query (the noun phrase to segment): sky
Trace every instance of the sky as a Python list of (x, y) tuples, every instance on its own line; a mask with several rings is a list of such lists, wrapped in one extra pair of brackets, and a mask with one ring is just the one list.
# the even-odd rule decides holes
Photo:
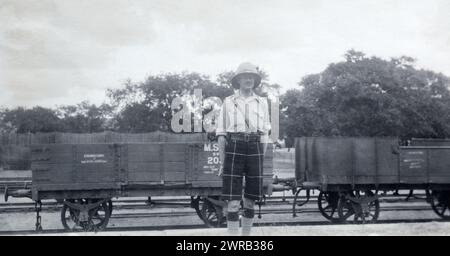
[(140, 82), (150, 75), (172, 72), (197, 72), (210, 75), (213, 80), (221, 72), (235, 70), (240, 63), (246, 61), (253, 62), (269, 74), (269, 82), (280, 84), (283, 92), (289, 89), (298, 87), (298, 83), (304, 75), (322, 72), (330, 63), (342, 61), (345, 52), (352, 48), (372, 56), (377, 56), (385, 59), (407, 55), (417, 59), (417, 67), (428, 69), (450, 76), (450, 0), (287, 0), (141, 0), (38, 0), (0, 0), (0, 107), (34, 106), (53, 107), (61, 105), (76, 104), (84, 100), (97, 104), (106, 102), (106, 88), (121, 88), (127, 79)]

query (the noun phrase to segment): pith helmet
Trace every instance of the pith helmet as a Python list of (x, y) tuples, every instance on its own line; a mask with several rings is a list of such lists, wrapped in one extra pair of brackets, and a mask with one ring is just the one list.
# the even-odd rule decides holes
[(231, 80), (231, 83), (234, 88), (239, 89), (240, 86), (237, 79), (239, 75), (244, 74), (253, 74), (255, 78), (255, 84), (253, 88), (255, 88), (260, 85), (261, 81), (261, 76), (259, 75), (257, 66), (248, 62), (244, 62), (239, 65), (234, 75)]

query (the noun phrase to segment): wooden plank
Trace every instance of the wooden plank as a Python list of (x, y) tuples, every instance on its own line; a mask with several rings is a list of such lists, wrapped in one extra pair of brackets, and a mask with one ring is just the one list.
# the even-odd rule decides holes
[(392, 175), (380, 175), (378, 176), (378, 180), (379, 184), (391, 184), (398, 183), (398, 175), (396, 174)]
[(331, 139), (317, 138), (315, 141), (315, 150), (311, 153), (313, 156), (313, 165), (310, 167), (313, 172), (319, 173), (323, 175), (351, 175), (352, 171), (352, 141), (349, 139)]
[(48, 169), (55, 173), (60, 172), (67, 172), (69, 173), (73, 171), (87, 170), (98, 173), (101, 172), (114, 172), (114, 166), (112, 163), (102, 164), (104, 163), (84, 164), (50, 164), (38, 163), (34, 163), (33, 166), (34, 166), (33, 170)]
[[(319, 176), (314, 179), (324, 183), (336, 185), (347, 185), (351, 184), (353, 180), (352, 176), (351, 176), (326, 175), (328, 176)], [(374, 176), (355, 176), (354, 178), (355, 184), (375, 184), (375, 181), (376, 177)], [(380, 184), (397, 184), (398, 182), (398, 176), (394, 175), (390, 176), (378, 176), (379, 185)]]
[[(370, 184), (374, 185), (378, 183), (380, 177), (375, 175), (363, 176), (362, 175), (360, 176), (358, 175), (354, 177), (355, 184)], [(395, 177), (396, 176), (391, 176), (392, 179), (393, 177), (393, 182)]]
[[(129, 150), (128, 155), (128, 161), (133, 162), (158, 162), (162, 160), (159, 156), (160, 156), (160, 152), (130, 152)], [(164, 154), (168, 157), (165, 161), (184, 161), (185, 157), (184, 152), (182, 153), (165, 152)]]
[[(129, 182), (153, 182), (160, 183), (161, 179), (159, 173), (136, 172), (135, 172), (133, 173), (129, 173)], [(169, 173), (164, 173), (163, 181), (166, 182), (170, 182), (174, 181), (185, 182), (185, 177), (186, 173), (184, 172), (173, 172)]]
[(98, 151), (95, 153), (90, 153), (82, 154), (84, 153), (72, 154), (55, 154), (51, 155), (48, 159), (48, 163), (51, 164), (65, 164), (69, 163), (78, 164), (113, 164), (115, 159), (115, 158), (112, 154), (104, 153)]
[(428, 159), (428, 167), (429, 175), (432, 176), (439, 176), (446, 177), (450, 176), (450, 150), (448, 149), (428, 149), (429, 158)]
[(371, 180), (376, 184), (376, 178), (375, 180), (377, 169), (376, 170), (377, 162), (375, 151), (375, 140), (372, 138), (360, 138), (358, 139), (354, 139), (354, 154), (355, 160), (354, 158), (355, 168), (355, 176), (372, 176)]
[(33, 179), (38, 181), (39, 180), (50, 180), (55, 183), (60, 183), (87, 182), (92, 183), (99, 182), (97, 183), (107, 182), (112, 181), (110, 182), (116, 181), (115, 175), (111, 173), (93, 173), (85, 172), (87, 173), (82, 172), (65, 174), (58, 172), (56, 173), (52, 173), (36, 175)]
[(151, 153), (158, 153), (159, 151), (159, 144), (153, 143), (149, 144), (127, 144), (128, 152), (129, 154), (134, 153), (142, 152)]
[(120, 189), (121, 185), (118, 183), (64, 183), (62, 184), (41, 184), (37, 185), (33, 184), (33, 188), (39, 191), (46, 191), (59, 190), (63, 191), (72, 190), (87, 190), (108, 189)]
[(175, 143), (169, 143), (163, 145), (163, 152), (166, 154), (174, 154), (178, 153), (183, 154), (185, 153), (187, 144)]
[(446, 175), (445, 176), (434, 174), (429, 176), (429, 183), (436, 184), (450, 184), (450, 176)]
[(222, 180), (201, 180), (193, 182), (192, 181), (192, 186), (195, 187), (201, 187), (218, 188), (222, 188)]
[(216, 180), (222, 180), (222, 177), (218, 176), (218, 173), (216, 172), (209, 172), (203, 171), (205, 172), (198, 172), (194, 180), (193, 178), (192, 182), (196, 182), (200, 181), (209, 180), (213, 181)]
[[(380, 177), (387, 176), (399, 176), (398, 159), (398, 155), (393, 154), (392, 150), (398, 143), (396, 138), (377, 138), (377, 146), (378, 160), (377, 158), (378, 173)], [(382, 183), (381, 181), (380, 179), (380, 183)]]
[(178, 172), (184, 172), (185, 170), (185, 162), (163, 162), (165, 163), (161, 163), (165, 166), (164, 171), (165, 169), (165, 173)]
[(71, 183), (73, 182), (72, 175), (65, 175), (61, 173), (42, 173), (39, 175), (34, 175), (33, 178), (33, 184), (36, 183), (47, 180), (51, 181), (53, 183)]
[(102, 164), (97, 164), (85, 165), (81, 164), (77, 165), (65, 164), (44, 164), (40, 166), (39, 164), (34, 164), (33, 176), (38, 179), (49, 179), (55, 182), (64, 182), (73, 182), (82, 181), (91, 182), (114, 181), (116, 178), (116, 171), (113, 165), (111, 164), (106, 165)]
[(159, 175), (161, 164), (160, 162), (136, 162), (128, 161), (128, 171), (130, 174), (134, 172), (151, 172), (158, 173)]
[(185, 180), (186, 173), (183, 171), (181, 172), (166, 172), (164, 175), (164, 181), (177, 181), (184, 182)]
[(115, 176), (108, 175), (100, 176), (81, 175), (78, 175), (74, 181), (74, 182), (81, 183), (95, 183), (112, 182), (116, 182)]
[(419, 175), (421, 176), (401, 176), (400, 183), (403, 184), (424, 184), (428, 183), (427, 180), (426, 176)]
[(160, 182), (160, 176), (159, 172), (132, 172), (128, 173), (128, 178), (129, 182), (135, 182), (140, 181), (144, 182), (145, 181), (149, 181)]

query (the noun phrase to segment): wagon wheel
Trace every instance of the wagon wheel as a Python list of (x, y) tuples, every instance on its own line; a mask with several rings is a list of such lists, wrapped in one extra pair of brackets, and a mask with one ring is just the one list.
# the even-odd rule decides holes
[(197, 214), (204, 223), (209, 227), (220, 227), (224, 222), (225, 224), (226, 219), (223, 213), (223, 209), (220, 207), (215, 205), (205, 198), (196, 198), (194, 203), (194, 207), (196, 210)]
[(363, 223), (374, 222), (378, 219), (379, 213), (379, 200), (375, 198), (373, 192), (369, 191), (364, 191), (362, 196), (361, 191), (356, 191), (356, 195), (353, 195), (353, 193), (349, 193), (340, 197), (338, 205), (338, 213), (340, 221), (346, 221), (352, 217), (353, 218), (353, 222), (358, 224)]
[(89, 219), (91, 227), (95, 231), (100, 230), (104, 230), (106, 227), (109, 221), (109, 219), (112, 213), (112, 201), (110, 200), (105, 202), (104, 202), (98, 207), (90, 211), (89, 212)]
[(333, 222), (336, 222), (340, 220), (337, 211), (339, 199), (339, 194), (336, 192), (320, 192), (318, 198), (318, 206), (319, 210), (324, 217), (329, 220)]
[(339, 218), (341, 221), (345, 221), (350, 217), (355, 214), (355, 212), (353, 204), (349, 199), (345, 198), (346, 194), (345, 194), (341, 196), (338, 201), (338, 214)]
[(446, 219), (446, 220), (450, 219), (450, 193), (447, 191), (432, 191), (431, 196), (431, 204), (432, 208), (436, 214), (440, 216), (442, 219)]
[(111, 217), (113, 209), (113, 205), (112, 200), (110, 200), (106, 203), (108, 203), (109, 214)]
[[(76, 209), (72, 208), (65, 204), (64, 203), (61, 212), (61, 221), (63, 226), (66, 231), (73, 231), (82, 230), (82, 229), (79, 224), (79, 217), (80, 211)], [(82, 202), (81, 198), (80, 200), (66, 200), (73, 203), (80, 203)]]
[[(64, 204), (61, 213), (61, 218), (62, 224), (65, 230), (70, 231), (94, 231), (101, 230), (105, 229), (109, 221), (111, 214), (112, 208), (112, 204), (111, 200), (109, 200), (92, 209), (87, 212), (88, 215), (86, 219), (82, 217), (83, 213), (79, 208), (71, 207), (67, 204)], [(95, 200), (87, 199), (77, 199), (73, 200), (67, 200), (67, 201), (80, 207), (84, 205), (96, 203), (103, 199), (93, 199)]]

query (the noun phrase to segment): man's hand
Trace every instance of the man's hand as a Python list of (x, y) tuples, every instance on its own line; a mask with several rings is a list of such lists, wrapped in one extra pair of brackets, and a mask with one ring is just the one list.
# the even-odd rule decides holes
[(267, 151), (267, 147), (270, 141), (269, 136), (267, 134), (263, 134), (261, 137), (260, 146), (261, 146), (263, 151), (263, 155), (265, 155)]
[(265, 155), (267, 151), (267, 149), (268, 143), (261, 143), (262, 145), (263, 151), (263, 155)]
[(226, 140), (225, 136), (219, 136), (218, 140), (219, 150), (219, 159), (220, 161), (219, 174), (217, 175), (222, 176), (223, 172), (223, 168), (225, 159), (225, 152)]

